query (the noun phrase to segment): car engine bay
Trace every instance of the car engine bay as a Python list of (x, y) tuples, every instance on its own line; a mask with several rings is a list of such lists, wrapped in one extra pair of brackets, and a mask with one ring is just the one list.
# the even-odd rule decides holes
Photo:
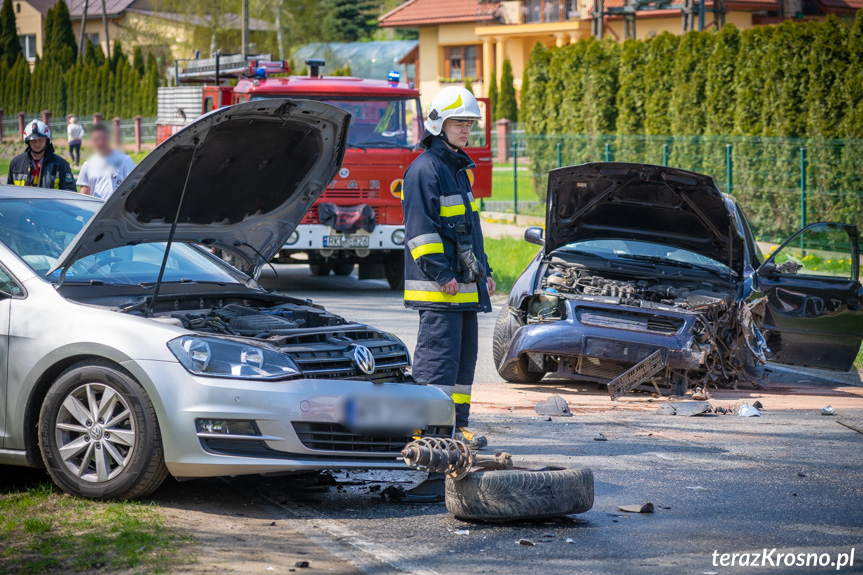
[[(577, 317), (580, 324), (620, 330), (619, 341), (627, 341), (627, 332), (640, 331), (675, 335), (685, 325), (681, 317), (694, 317), (687, 351), (702, 358), (698, 369), (679, 370), (667, 368), (654, 376), (648, 383), (655, 389), (670, 386), (678, 391), (709, 386), (736, 388), (739, 382), (746, 381), (760, 387), (761, 375), (757, 365), (765, 363), (766, 341), (759, 329), (763, 321), (766, 301), (762, 298), (749, 303), (736, 300), (736, 285), (731, 280), (701, 273), (677, 274), (673, 277), (650, 270), (627, 270), (618, 268), (601, 271), (583, 264), (552, 257), (536, 290), (524, 308), (525, 324), (532, 324), (558, 321), (566, 318), (565, 300), (579, 301)], [(590, 302), (602, 304), (602, 308), (589, 308)], [(638, 336), (630, 336), (631, 341), (640, 341)]]

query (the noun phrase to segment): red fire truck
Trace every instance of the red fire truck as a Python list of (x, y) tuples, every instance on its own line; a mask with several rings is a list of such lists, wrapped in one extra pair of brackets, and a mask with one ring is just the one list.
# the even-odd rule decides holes
[[(238, 56), (223, 56), (212, 59), (187, 61), (176, 65), (176, 76), (180, 83), (204, 82), (203, 85), (160, 88), (156, 138), (161, 142), (197, 116), (221, 107), (257, 99), (278, 98), (296, 98), (320, 100), (349, 111), (352, 115), (347, 152), (337, 176), (316, 202), (275, 260), (279, 263), (308, 265), (313, 275), (348, 275), (358, 263), (360, 279), (386, 278), (393, 289), (403, 288), (405, 234), (401, 202), (402, 180), (405, 170), (421, 151), (418, 146), (423, 131), (419, 92), (413, 86), (400, 82), (397, 73), (391, 73), (387, 79), (374, 80), (340, 76), (326, 77), (321, 74), (323, 60), (307, 60), (310, 75), (275, 77), (271, 75), (288, 73), (286, 62), (268, 62), (266, 57), (245, 60)], [(486, 121), (479, 123), (467, 152), (478, 166), (472, 173), (474, 197), (490, 197), (492, 160), (487, 99), (479, 98), (486, 112)], [(334, 223), (332, 214), (348, 215), (340, 220), (351, 221), (352, 214), (364, 214), (365, 229), (355, 229)], [(236, 79), (235, 85), (226, 85), (225, 79)]]

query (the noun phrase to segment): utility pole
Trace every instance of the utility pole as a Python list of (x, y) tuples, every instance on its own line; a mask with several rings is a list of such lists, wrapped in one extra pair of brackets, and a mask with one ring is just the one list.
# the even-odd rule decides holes
[(244, 60), (248, 57), (249, 33), (249, 0), (242, 0), (242, 48), (241, 52)]
[(101, 0), (102, 8), (102, 18), (105, 38), (105, 42), (107, 58), (110, 59), (111, 55), (111, 50), (108, 24), (106, 8), (106, 0)]
[(82, 61), (85, 55), (86, 45), (85, 41), (86, 39), (86, 20), (88, 8), (88, 0), (84, 0), (82, 15), (81, 20), (81, 28), (79, 48), (79, 55)]
[(594, 0), (593, 9), (591, 16), (591, 29), (592, 36), (600, 40), (603, 38), (604, 26), (604, 5), (603, 0)]

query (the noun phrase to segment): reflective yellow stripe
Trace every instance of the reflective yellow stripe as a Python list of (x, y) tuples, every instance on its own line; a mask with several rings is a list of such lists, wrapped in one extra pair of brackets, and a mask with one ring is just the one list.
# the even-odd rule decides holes
[[(452, 217), (465, 214), (465, 207), (463, 203), (459, 203), (458, 205), (448, 206), (441, 205), (440, 210), (440, 217)], [(470, 202), (473, 211), (478, 211), (477, 202), (475, 201)]]
[(462, 102), (461, 95), (458, 95), (456, 101), (452, 104), (444, 108), (440, 111), (444, 111), (457, 108), (461, 106), (462, 106)]
[(463, 394), (453, 393), (452, 395), (452, 399), (455, 404), (469, 404), (471, 399), (471, 395), (467, 394)]
[(475, 303), (479, 301), (478, 292), (458, 293), (454, 295), (449, 295), (441, 291), (430, 291), (406, 290), (404, 293), (405, 300), (412, 301), (455, 303)]
[(25, 186), (26, 184), (26, 180), (13, 180), (13, 185), (20, 186)]
[(420, 257), (426, 255), (439, 253), (443, 254), (444, 252), (443, 243), (429, 243), (418, 246), (411, 251), (411, 255), (414, 260), (416, 260)]

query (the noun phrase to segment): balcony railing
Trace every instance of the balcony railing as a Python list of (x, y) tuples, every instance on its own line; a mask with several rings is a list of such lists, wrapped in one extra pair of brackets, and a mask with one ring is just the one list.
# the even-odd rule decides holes
[(521, 4), (521, 23), (541, 23), (558, 22), (579, 19), (580, 17), (577, 0), (524, 0)]

